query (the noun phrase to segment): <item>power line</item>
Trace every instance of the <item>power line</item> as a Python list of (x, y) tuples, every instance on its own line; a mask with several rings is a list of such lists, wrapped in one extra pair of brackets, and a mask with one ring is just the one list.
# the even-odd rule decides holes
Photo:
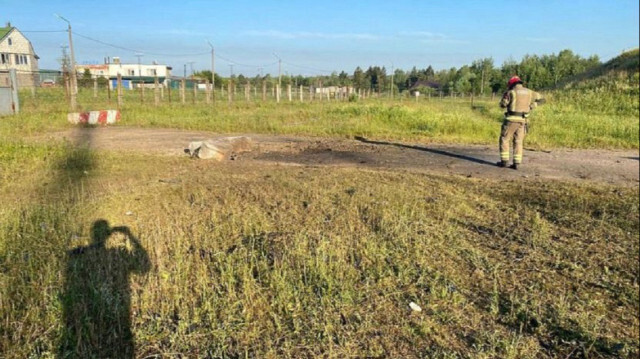
[(19, 30), (20, 32), (25, 33), (56, 33), (67, 32), (67, 30)]
[[(141, 52), (149, 55), (160, 56), (173, 56), (177, 57), (194, 56), (198, 56), (210, 54), (210, 51), (205, 52), (185, 54), (171, 54), (157, 53), (145, 51), (138, 49), (134, 49), (109, 43), (104, 41), (80, 34), (74, 31), (73, 34), (88, 40), (93, 41), (100, 44), (122, 50), (134, 52)], [(268, 67), (277, 64), (277, 62), (265, 65), (246, 64), (235, 61), (215, 53), (215, 57), (225, 61), (230, 62), (237, 66), (253, 68), (261, 66), (264, 67)]]
[(85, 39), (99, 43), (103, 45), (127, 51), (138, 52), (144, 53), (149, 55), (162, 56), (174, 56), (178, 57), (193, 56), (197, 56), (209, 54), (211, 52), (205, 52), (186, 54), (175, 54), (157, 53), (145, 51), (138, 49), (134, 49), (108, 43), (88, 36), (80, 34), (74, 31), (73, 34), (74, 34)]
[(281, 61), (284, 63), (290, 66), (291, 66), (303, 69), (311, 70), (316, 72), (325, 73), (333, 73), (333, 71), (324, 70), (306, 66), (298, 65), (284, 61)]
[[(114, 44), (72, 31), (73, 34), (84, 39), (98, 43), (103, 45), (122, 50), (137, 53), (143, 53), (155, 56), (179, 57), (192, 56), (198, 56), (210, 54), (211, 51), (194, 53), (178, 54), (159, 53), (146, 51), (139, 49), (135, 49)], [(302, 69), (310, 70), (315, 72), (324, 73), (332, 73), (333, 71), (324, 70), (312, 67), (294, 64), (292, 63), (280, 60), (266, 64), (248, 64), (236, 61), (220, 55), (216, 51), (215, 57), (233, 64), (234, 66), (238, 66), (250, 68), (265, 68), (273, 66), (281, 62), (290, 66)], [(57, 33), (68, 32), (68, 30), (21, 30), (21, 32), (30, 33)]]
[(276, 62), (264, 65), (260, 64), (256, 65), (257, 64), (246, 64), (240, 63), (234, 60), (221, 56), (216, 52), (215, 57), (216, 57), (222, 60), (232, 63), (237, 66), (254, 68), (261, 67), (267, 67), (272, 66), (278, 63), (276, 60)]

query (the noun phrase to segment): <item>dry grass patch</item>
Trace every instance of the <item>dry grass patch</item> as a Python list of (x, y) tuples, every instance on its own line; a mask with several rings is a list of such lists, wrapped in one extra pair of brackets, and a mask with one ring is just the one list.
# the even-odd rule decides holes
[[(632, 357), (638, 354), (638, 194), (633, 189), (536, 181), (498, 182), (465, 178), (343, 168), (258, 166), (240, 161), (218, 164), (181, 158), (147, 157), (114, 152), (97, 157), (87, 150), (51, 146), (48, 161), (35, 154), (30, 189), (12, 180), (19, 169), (13, 165), (3, 178), (4, 198), (17, 198), (29, 192), (31, 200), (3, 207), (0, 230), (0, 347), (7, 357), (85, 355), (99, 348), (94, 333), (104, 333), (114, 345), (100, 353), (119, 356), (134, 341), (137, 356), (178, 353), (190, 356), (231, 357), (500, 357), (523, 358), (581, 356), (598, 357)], [(70, 288), (69, 251), (92, 242), (97, 219), (128, 227), (145, 250), (137, 252), (121, 231), (108, 238), (106, 248), (119, 256), (90, 258), (83, 266), (95, 269), (91, 278), (80, 279)], [(84, 334), (79, 337), (67, 322), (70, 306), (80, 303), (78, 288), (94, 292), (92, 303), (125, 304), (130, 307), (91, 312), (74, 317)], [(126, 280), (117, 280), (113, 272), (122, 267), (133, 268)], [(141, 252), (148, 258), (148, 270), (141, 270)], [(422, 307), (422, 312), (412, 312), (408, 304), (413, 301)], [(136, 340), (124, 335), (128, 325)]]

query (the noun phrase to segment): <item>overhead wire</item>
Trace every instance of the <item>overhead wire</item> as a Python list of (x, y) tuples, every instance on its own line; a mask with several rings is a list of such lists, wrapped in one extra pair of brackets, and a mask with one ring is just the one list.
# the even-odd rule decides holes
[(78, 33), (74, 31), (72, 31), (73, 34), (82, 38), (99, 43), (103, 45), (127, 51), (142, 53), (150, 55), (161, 56), (170, 56), (168, 57), (174, 56), (178, 57), (191, 56), (199, 56), (209, 54), (209, 52), (194, 53), (178, 54), (174, 54), (158, 53), (145, 51), (138, 49), (134, 49), (112, 44), (84, 35)]
[[(209, 51), (196, 53), (176, 54), (171, 54), (150, 52), (138, 49), (134, 49), (122, 46), (117, 45), (110, 43), (81, 34), (75, 31), (72, 31), (73, 34), (82, 38), (99, 43), (103, 45), (127, 51), (142, 53), (150, 55), (161, 56), (176, 57), (195, 56), (199, 56), (206, 55), (210, 53)], [(239, 62), (233, 60), (220, 55), (215, 53), (215, 57), (233, 64), (239, 66), (253, 68), (266, 67), (274, 65), (278, 63), (276, 62), (264, 65), (246, 64)]]
[[(194, 56), (200, 56), (209, 54), (210, 51), (194, 53), (176, 54), (151, 52), (118, 45), (104, 41), (73, 31), (72, 34), (81, 38), (98, 43), (102, 45), (126, 51), (157, 56), (177, 57)], [(221, 55), (219, 53), (215, 53), (215, 57), (221, 60), (226, 61), (236, 66), (251, 68), (264, 68), (276, 65), (278, 61), (266, 64), (248, 64), (236, 61)], [(321, 73), (329, 74), (334, 72), (307, 66), (300, 65), (285, 61), (281, 63), (294, 67)], [(28, 33), (57, 33), (68, 32), (68, 30), (21, 30), (21, 32)]]
[(277, 61), (269, 64), (264, 65), (260, 64), (246, 64), (240, 63), (220, 55), (216, 52), (215, 57), (228, 62), (234, 65), (240, 66), (243, 67), (255, 68), (266, 67), (272, 66), (278, 63)]
[(25, 33), (56, 33), (67, 32), (67, 30), (19, 30), (20, 32)]
[(324, 70), (306, 66), (298, 65), (288, 62), (282, 61), (283, 64), (287, 64), (287, 65), (299, 68), (313, 71), (323, 73), (332, 73), (333, 71)]

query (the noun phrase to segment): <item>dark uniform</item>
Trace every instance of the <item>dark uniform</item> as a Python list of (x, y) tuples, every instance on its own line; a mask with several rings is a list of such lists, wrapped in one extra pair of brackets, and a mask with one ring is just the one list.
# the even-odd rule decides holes
[(523, 154), (523, 144), (526, 133), (526, 126), (530, 111), (538, 105), (545, 101), (540, 94), (524, 87), (521, 80), (515, 75), (509, 82), (509, 88), (504, 94), (500, 102), (500, 106), (506, 109), (499, 142), (500, 158), (499, 166), (504, 167), (508, 164), (510, 157), (510, 143), (513, 142), (513, 163), (512, 168), (517, 169), (522, 162)]

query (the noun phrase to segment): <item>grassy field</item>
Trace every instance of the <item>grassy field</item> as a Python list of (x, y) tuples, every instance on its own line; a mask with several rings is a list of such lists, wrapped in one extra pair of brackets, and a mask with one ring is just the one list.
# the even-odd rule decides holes
[[(4, 145), (2, 153), (0, 228), (0, 352), (6, 357), (124, 357), (135, 341), (137, 358), (155, 354), (161, 357), (425, 357), (446, 358), (633, 357), (638, 356), (638, 189), (532, 181), (501, 182), (466, 178), (381, 171), (265, 166), (237, 163), (226, 165), (114, 152), (95, 152), (53, 142), (47, 145)], [(104, 221), (130, 229), (112, 234), (102, 250), (77, 251), (105, 234)], [(137, 238), (141, 247), (132, 246), (125, 233)], [(409, 302), (420, 305), (422, 312), (411, 311)]]
[[(350, 102), (323, 101), (283, 103), (237, 100), (231, 105), (220, 98), (215, 106), (207, 105), (202, 93), (196, 103), (177, 104), (175, 93), (171, 104), (165, 102), (159, 108), (150, 104), (149, 93), (145, 104), (141, 104), (137, 93), (128, 91), (122, 111), (122, 126), (174, 128), (211, 131), (221, 133), (255, 133), (350, 137), (363, 136), (367, 138), (446, 143), (495, 144), (499, 135), (502, 111), (490, 97), (475, 100), (472, 108), (470, 98), (421, 98), (418, 102), (413, 99), (375, 99)], [(620, 149), (639, 148), (639, 119), (637, 91), (626, 89), (619, 91), (574, 93), (570, 91), (548, 94), (549, 104), (538, 108), (531, 117), (531, 130), (527, 139), (527, 146), (534, 148), (616, 148)], [(22, 113), (14, 118), (0, 121), (0, 135), (27, 134), (66, 128), (67, 104), (60, 89), (40, 89), (34, 97), (25, 92), (22, 97)], [(98, 99), (93, 99), (93, 90), (85, 89), (80, 93), (80, 102), (82, 110), (93, 110), (115, 108), (115, 103), (107, 104), (106, 93), (100, 92)]]
[[(637, 188), (531, 180), (503, 181), (383, 170), (265, 165), (237, 161), (224, 164), (115, 151), (94, 152), (65, 142), (30, 143), (29, 136), (70, 128), (65, 122), (66, 106), (56, 91), (40, 91), (34, 99), (24, 92), (21, 115), (0, 120), (0, 358), (141, 357), (280, 358), (284, 357), (497, 358), (590, 358), (637, 357), (639, 353), (639, 197)], [(135, 94), (129, 94), (120, 126), (161, 127), (206, 130), (222, 133), (260, 133), (372, 138), (411, 141), (496, 144), (501, 118), (495, 102), (476, 100), (472, 109), (468, 99), (293, 103), (175, 104), (158, 107), (137, 104)], [(549, 102), (533, 115), (529, 147), (638, 148), (638, 98), (552, 93)], [(115, 107), (93, 101), (89, 91), (80, 98), (85, 110)], [(422, 311), (409, 308), (413, 301)]]

